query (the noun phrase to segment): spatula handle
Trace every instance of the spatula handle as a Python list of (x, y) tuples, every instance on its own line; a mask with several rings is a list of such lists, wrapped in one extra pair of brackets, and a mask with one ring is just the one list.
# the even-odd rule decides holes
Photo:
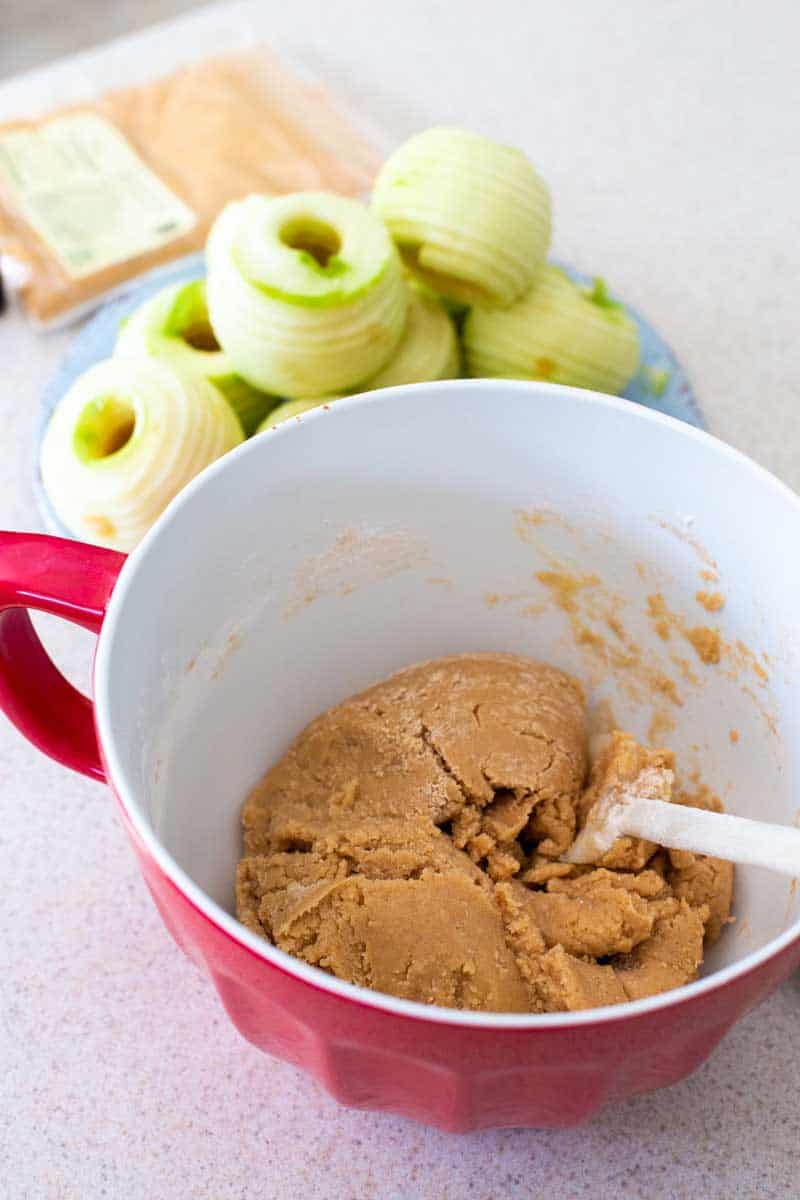
[(672, 849), (681, 849), (714, 856), (738, 863), (760, 866), (791, 876), (800, 877), (800, 828), (777, 825), (656, 800), (632, 798), (626, 801), (620, 814), (618, 827), (626, 835), (645, 838)]

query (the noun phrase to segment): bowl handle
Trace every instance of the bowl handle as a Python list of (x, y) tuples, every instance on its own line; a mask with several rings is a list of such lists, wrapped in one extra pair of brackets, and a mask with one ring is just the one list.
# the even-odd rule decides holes
[(98, 634), (110, 596), (125, 557), (122, 553), (74, 541), (39, 534), (0, 532), (0, 708), (33, 744), (60, 763), (98, 780), (106, 779), (94, 725), (92, 702), (64, 679), (47, 654), (31, 622), (28, 609), (40, 610), (66, 619)]

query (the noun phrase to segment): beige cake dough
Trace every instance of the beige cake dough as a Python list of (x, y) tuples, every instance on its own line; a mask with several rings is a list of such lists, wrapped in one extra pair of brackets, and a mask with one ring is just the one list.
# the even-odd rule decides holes
[[(237, 912), (242, 923), (283, 950), (346, 981), (407, 999), (478, 1011), (542, 1012), (580, 1009), (638, 999), (694, 980), (707, 946), (729, 921), (733, 874), (730, 864), (696, 855), (669, 853), (652, 843), (622, 838), (595, 868), (559, 862), (595, 802), (610, 788), (654, 766), (663, 772), (664, 798), (671, 798), (672, 756), (664, 750), (648, 750), (620, 731), (610, 735), (594, 763), (588, 761), (584, 695), (578, 682), (550, 666), (510, 654), (467, 654), (413, 666), (329, 710), (311, 723), (250, 795), (243, 808), (244, 854), (237, 871)], [(674, 796), (680, 803), (712, 803), (706, 797)]]

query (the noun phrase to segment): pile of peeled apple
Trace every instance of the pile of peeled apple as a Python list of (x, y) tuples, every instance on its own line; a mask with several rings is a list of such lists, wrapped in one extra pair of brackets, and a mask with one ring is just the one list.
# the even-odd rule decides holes
[(412, 137), (384, 162), (367, 205), (329, 193), (306, 192), (274, 197), (252, 195), (225, 207), (211, 229), (206, 248), (206, 278), (168, 286), (142, 304), (122, 325), (113, 356), (87, 370), (60, 399), (43, 440), (40, 465), (44, 489), (63, 526), (77, 537), (122, 550), (132, 549), (183, 485), (228, 450), (297, 414), (351, 393), (463, 376), (544, 380), (611, 393), (621, 393), (639, 366), (637, 325), (599, 280), (585, 289), (546, 260), (551, 234), (551, 202), (546, 186), (522, 151), (466, 131), (435, 128)]

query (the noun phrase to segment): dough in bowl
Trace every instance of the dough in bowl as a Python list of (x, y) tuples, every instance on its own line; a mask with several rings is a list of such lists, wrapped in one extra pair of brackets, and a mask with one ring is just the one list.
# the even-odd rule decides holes
[(663, 798), (680, 803), (719, 804), (704, 792), (691, 797), (675, 790), (670, 752), (646, 749), (622, 731), (609, 735), (593, 763), (588, 762), (585, 702), (580, 684), (555, 668), (513, 654), (466, 654), (412, 666), (315, 718), (254, 790), (243, 807), (244, 853), (237, 871), (237, 912), (242, 923), (283, 950), (344, 980), (410, 1000), (479, 1011), (542, 1013), (620, 1003), (671, 989), (696, 978), (705, 946), (716, 940), (731, 913), (732, 864), (630, 838), (621, 838), (595, 867), (560, 863), (593, 803), (608, 789), (655, 768), (663, 783)]

